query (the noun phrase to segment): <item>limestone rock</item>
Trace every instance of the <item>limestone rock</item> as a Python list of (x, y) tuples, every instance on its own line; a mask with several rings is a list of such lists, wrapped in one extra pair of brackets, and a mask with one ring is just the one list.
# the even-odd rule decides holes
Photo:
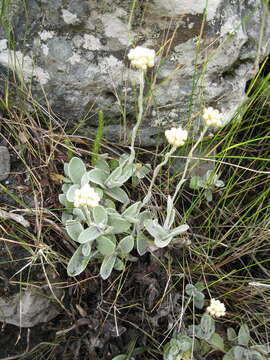
[(10, 155), (8, 149), (4, 146), (0, 146), (0, 181), (2, 181), (8, 178), (10, 171)]
[[(138, 44), (152, 48), (159, 52), (156, 67), (148, 73), (146, 96), (147, 110), (142, 128), (155, 129), (155, 133), (166, 127), (180, 123), (184, 126), (190, 115), (195, 114), (202, 104), (214, 106), (224, 113), (225, 119), (229, 120), (236, 109), (245, 99), (245, 87), (248, 80), (255, 74), (259, 63), (268, 52), (270, 47), (269, 38), (270, 34), (269, 11), (267, 3), (260, 0), (208, 0), (208, 7), (204, 18), (205, 0), (160, 0), (138, 1), (132, 10), (130, 0), (13, 0), (6, 5), (4, 19), (16, 45), (16, 51), (12, 50), (7, 38), (8, 29), (0, 28), (0, 70), (7, 81), (8, 74), (7, 68), (16, 73), (19, 81), (23, 81), (31, 89), (33, 98), (46, 107), (48, 103), (53, 112), (73, 126), (83, 119), (85, 128), (96, 126), (97, 119), (95, 115), (99, 109), (104, 110), (106, 123), (111, 129), (124, 123), (131, 125), (135, 118), (138, 78), (138, 71), (130, 69), (126, 54), (128, 50)], [(153, 144), (153, 133), (142, 132), (142, 144)], [(196, 118), (193, 122), (193, 128), (198, 130), (198, 122)], [(126, 118), (121, 117), (124, 105)], [(5, 88), (5, 81), (0, 87)], [(149, 85), (152, 81), (151, 92)]]
[[(32, 327), (40, 323), (46, 322), (52, 319), (59, 314), (59, 307), (56, 306), (52, 295), (48, 289), (44, 292), (44, 295), (40, 289), (33, 289), (29, 288), (21, 294), (17, 293), (9, 297), (4, 297), (0, 298), (0, 321), (22, 327)], [(55, 295), (59, 297), (62, 292), (54, 291)]]

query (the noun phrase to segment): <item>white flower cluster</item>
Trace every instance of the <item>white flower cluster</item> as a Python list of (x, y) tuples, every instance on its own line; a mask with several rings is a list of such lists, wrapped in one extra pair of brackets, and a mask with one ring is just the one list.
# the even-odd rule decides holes
[(74, 206), (76, 207), (87, 206), (91, 208), (95, 208), (99, 204), (100, 198), (99, 196), (92, 187), (88, 184), (85, 184), (81, 189), (77, 189), (75, 190), (74, 199)]
[(226, 310), (225, 305), (221, 302), (220, 301), (215, 299), (211, 299), (210, 304), (211, 305), (207, 307), (207, 311), (211, 316), (219, 318), (219, 317), (224, 316), (225, 316)]
[(169, 130), (167, 130), (165, 131), (165, 135), (169, 144), (173, 145), (178, 147), (183, 145), (187, 139), (188, 135), (188, 132), (180, 127), (178, 128), (174, 128), (174, 127)]
[(215, 109), (212, 107), (207, 107), (209, 108), (204, 108), (204, 112), (203, 113), (202, 118), (207, 126), (221, 127), (223, 125), (222, 116), (223, 116), (222, 113), (219, 112), (219, 110)]
[(153, 67), (154, 66), (155, 54), (155, 50), (146, 48), (139, 46), (134, 49), (131, 49), (128, 54), (129, 61), (130, 59), (131, 61), (131, 65), (141, 70), (146, 70), (148, 66), (149, 67)]

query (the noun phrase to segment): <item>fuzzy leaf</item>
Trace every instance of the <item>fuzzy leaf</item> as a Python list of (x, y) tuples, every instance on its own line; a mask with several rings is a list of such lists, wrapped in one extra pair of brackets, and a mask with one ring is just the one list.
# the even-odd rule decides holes
[(173, 201), (171, 196), (168, 196), (167, 203), (167, 213), (166, 218), (164, 224), (164, 228), (170, 229), (174, 221), (175, 217), (175, 211)]
[(200, 176), (193, 176), (190, 181), (189, 187), (192, 189), (197, 190), (201, 187), (199, 184), (200, 179), (201, 180)]
[(82, 244), (86, 243), (90, 241), (92, 241), (98, 238), (101, 234), (100, 230), (95, 226), (91, 226), (81, 232), (79, 237), (78, 237), (77, 241)]
[(238, 335), (238, 344), (241, 345), (247, 346), (250, 340), (250, 332), (248, 326), (245, 324), (243, 324), (240, 328)]
[(82, 254), (87, 257), (88, 256), (90, 255), (91, 251), (91, 244), (92, 243), (88, 242), (84, 244), (83, 243), (82, 250)]
[(223, 351), (224, 351), (224, 342), (220, 335), (216, 333), (214, 333), (211, 338), (210, 337), (209, 343), (217, 349)]
[(61, 188), (64, 193), (68, 193), (67, 192), (72, 185), (73, 184), (68, 183), (70, 184), (64, 183), (66, 184), (63, 184)]
[(66, 225), (67, 222), (73, 219), (73, 217), (70, 213), (66, 212), (63, 212), (62, 215), (61, 220), (64, 226), (65, 225)]
[(111, 173), (110, 172), (110, 168), (107, 162), (104, 158), (98, 157), (96, 161), (95, 167), (101, 170), (107, 174)]
[(227, 337), (229, 341), (233, 342), (237, 340), (237, 335), (234, 329), (230, 327), (230, 328), (227, 329)]
[(103, 255), (106, 256), (112, 255), (114, 252), (116, 247), (113, 241), (108, 237), (104, 236), (100, 236), (96, 241), (97, 250)]
[(189, 228), (190, 227), (186, 224), (182, 224), (184, 225), (180, 225), (180, 226), (175, 228), (171, 230), (167, 236), (165, 236), (164, 240), (167, 240), (167, 238), (175, 237), (184, 232), (188, 230)]
[(139, 202), (137, 202), (128, 207), (122, 214), (122, 216), (128, 220), (130, 222), (137, 223), (139, 221), (138, 216), (140, 210), (141, 204), (140, 200)]
[(155, 245), (159, 248), (163, 248), (169, 245), (170, 243), (173, 239), (173, 237), (167, 237), (165, 241), (164, 238), (157, 238), (157, 236), (154, 240)]
[(245, 351), (245, 349), (243, 347), (239, 346), (235, 346), (234, 345), (233, 350), (234, 359), (240, 360), (243, 359), (247, 359), (244, 357)]
[(166, 237), (167, 236), (167, 232), (162, 226), (158, 224), (157, 220), (156, 219), (154, 220), (148, 220), (144, 221), (144, 224), (146, 229), (150, 234), (151, 235), (156, 239), (161, 239)]
[(74, 202), (75, 191), (78, 189), (79, 189), (79, 185), (75, 184), (76, 185), (72, 185), (69, 189), (66, 194), (66, 197), (69, 202)]
[(117, 258), (115, 263), (114, 265), (114, 269), (118, 271), (120, 271), (124, 270), (125, 266), (124, 262), (120, 259), (118, 258)]
[(121, 186), (122, 184), (119, 180), (121, 176), (122, 172), (122, 168), (121, 167), (117, 167), (110, 175), (109, 177), (107, 176), (106, 175), (105, 186), (109, 188), (113, 188), (117, 186)]
[(207, 201), (207, 202), (211, 202), (213, 199), (213, 195), (211, 191), (212, 190), (207, 189), (209, 190), (205, 190), (204, 195)]
[(86, 174), (88, 174), (88, 178), (90, 182), (94, 183), (102, 187), (103, 188), (105, 187), (104, 184), (107, 178), (107, 174), (102, 170), (98, 169), (93, 169)]
[(137, 251), (141, 256), (145, 254), (148, 250), (148, 239), (142, 232), (138, 232), (137, 237)]
[(67, 272), (69, 276), (76, 276), (83, 272), (88, 264), (91, 256), (91, 252), (88, 256), (84, 256), (82, 252), (83, 245), (80, 245), (71, 258), (68, 264), (67, 268)]
[(114, 199), (122, 203), (126, 204), (130, 201), (128, 196), (126, 192), (122, 189), (117, 187), (114, 188), (105, 190), (107, 191), (105, 192)]
[(95, 223), (98, 224), (102, 225), (106, 225), (108, 221), (108, 216), (106, 211), (104, 207), (102, 206), (98, 206), (94, 208), (93, 207), (92, 211)]
[(66, 226), (65, 227), (68, 234), (74, 241), (78, 241), (78, 239), (80, 235), (83, 231), (83, 226), (77, 221), (71, 220), (66, 222)]
[(60, 203), (66, 207), (67, 207), (67, 199), (65, 194), (60, 194), (58, 197)]
[(72, 212), (75, 217), (76, 215), (77, 219), (75, 219), (81, 222), (85, 222), (86, 220), (86, 218), (83, 211), (81, 210), (83, 209), (78, 208), (74, 208)]
[(82, 176), (85, 174), (86, 170), (85, 164), (84, 163), (80, 158), (74, 157), (70, 160), (70, 161), (68, 165), (68, 173), (71, 180), (76, 184), (80, 184)]
[(129, 235), (130, 236), (127, 236), (122, 239), (121, 240), (118, 245), (117, 248), (118, 249), (122, 252), (121, 253), (127, 254), (131, 252), (134, 246), (134, 240), (133, 236)]
[(129, 229), (131, 225), (127, 220), (123, 219), (118, 213), (109, 215), (109, 225), (113, 227), (112, 233), (114, 234), (125, 233)]
[(201, 330), (201, 337), (207, 341), (209, 340), (215, 331), (215, 322), (213, 318), (207, 314), (204, 314), (202, 318), (199, 326)]
[(106, 256), (103, 260), (100, 270), (100, 274), (103, 280), (105, 280), (109, 277), (111, 273), (113, 268), (116, 261), (116, 256), (117, 255), (113, 254), (109, 256)]

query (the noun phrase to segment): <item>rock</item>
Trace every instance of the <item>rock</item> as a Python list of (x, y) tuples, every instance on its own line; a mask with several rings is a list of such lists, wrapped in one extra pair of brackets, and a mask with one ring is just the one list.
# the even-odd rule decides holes
[[(124, 121), (130, 125), (134, 122), (137, 96), (138, 72), (129, 68), (129, 62), (126, 55), (128, 50), (138, 44), (159, 50), (156, 69), (149, 71), (147, 83), (154, 82), (150, 90), (145, 89), (147, 110), (142, 128), (141, 144), (153, 145), (153, 135), (172, 125), (179, 124), (186, 124), (191, 114), (195, 114), (202, 104), (214, 106), (224, 113), (225, 120), (229, 121), (236, 109), (246, 99), (245, 92), (246, 83), (255, 73), (258, 68), (258, 64), (268, 52), (270, 46), (269, 39), (270, 33), (268, 5), (260, 0), (209, 0), (204, 23), (204, 11), (205, 1), (175, 0), (166, 0), (137, 1), (133, 11), (129, 0), (101, 0), (97, 1), (81, 0), (14, 0), (5, 6), (5, 18), (16, 44), (16, 51), (11, 50), (4, 28), (0, 29), (0, 71), (7, 77), (7, 67), (17, 73), (19, 79), (31, 88), (33, 98), (49, 109), (73, 126), (84, 118), (82, 132), (97, 125), (97, 110), (102, 109), (105, 114), (105, 125), (110, 127), (106, 133), (110, 139), (110, 130), (115, 134)], [(195, 133), (199, 126), (198, 118), (195, 118), (192, 125)], [(122, 120), (123, 106), (125, 106), (126, 119)], [(155, 129), (151, 133), (142, 129)], [(0, 85), (4, 91), (5, 83)], [(200, 37), (203, 22), (203, 31)]]
[[(0, 321), (22, 327), (32, 327), (40, 323), (46, 322), (56, 317), (59, 313), (59, 307), (56, 306), (53, 296), (47, 288), (43, 296), (41, 290), (36, 288), (29, 288), (21, 294), (18, 293), (8, 297), (4, 297), (0, 298)], [(62, 292), (54, 290), (55, 295), (59, 297)]]
[(2, 181), (8, 178), (10, 171), (10, 155), (8, 149), (4, 146), (0, 146), (0, 181)]

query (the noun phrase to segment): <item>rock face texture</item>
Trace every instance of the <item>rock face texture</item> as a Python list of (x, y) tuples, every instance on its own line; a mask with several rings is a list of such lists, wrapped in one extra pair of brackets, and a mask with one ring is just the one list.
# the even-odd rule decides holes
[[(131, 69), (126, 55), (130, 48), (140, 45), (155, 49), (158, 53), (156, 66), (147, 73), (147, 86), (145, 90), (146, 111), (140, 139), (142, 145), (150, 145), (155, 143), (155, 134), (164, 127), (181, 123), (185, 124), (199, 108), (201, 104), (211, 105), (223, 112), (228, 121), (236, 109), (245, 99), (245, 87), (247, 82), (255, 73), (261, 60), (269, 52), (270, 21), (268, 5), (260, 0), (209, 0), (205, 10), (205, 0), (149, 0), (145, 1), (115, 0), (13, 0), (4, 9), (3, 25), (0, 31), (0, 69), (2, 81), (0, 86), (3, 90), (8, 79), (13, 80), (16, 72), (18, 82), (16, 88), (20, 88), (20, 94), (29, 94), (29, 88), (34, 99), (74, 127), (80, 120), (86, 135), (88, 130), (96, 126), (97, 110), (104, 110), (107, 129), (105, 133), (111, 136), (119, 137), (121, 126), (127, 128), (134, 122), (138, 87), (138, 71)], [(193, 125), (195, 129), (199, 126), (195, 119)]]

